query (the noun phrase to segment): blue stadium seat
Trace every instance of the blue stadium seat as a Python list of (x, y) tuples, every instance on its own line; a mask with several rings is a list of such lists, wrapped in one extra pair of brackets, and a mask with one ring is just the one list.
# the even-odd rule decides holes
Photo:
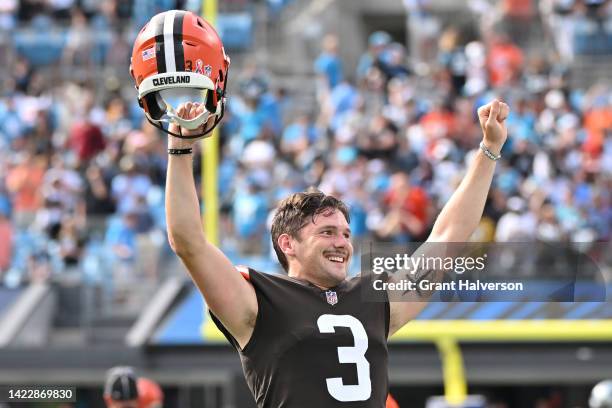
[(278, 18), (285, 7), (294, 2), (294, 0), (267, 0), (266, 2), (268, 7), (268, 11), (270, 15), (274, 18)]
[(113, 40), (113, 32), (106, 19), (100, 16), (98, 16), (92, 20), (91, 27), (96, 33), (94, 44), (91, 45), (91, 58), (93, 63), (104, 65), (108, 53), (112, 46)]
[(61, 58), (63, 50), (67, 40), (67, 30), (55, 28), (51, 19), (45, 16), (38, 16), (33, 19), (30, 27), (18, 30), (14, 34), (12, 39), (14, 47), (18, 54), (26, 58), (33, 66), (48, 65), (53, 64)]
[(245, 50), (251, 47), (253, 42), (254, 30), (253, 16), (247, 12), (243, 12), (239, 13), (220, 13), (217, 20), (217, 30), (227, 50)]

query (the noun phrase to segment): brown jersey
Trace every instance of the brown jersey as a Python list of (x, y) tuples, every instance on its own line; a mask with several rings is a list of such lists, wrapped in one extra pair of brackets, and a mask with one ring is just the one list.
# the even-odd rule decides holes
[(260, 408), (334, 407), (343, 408), (384, 408), (388, 389), (388, 359), (387, 338), (389, 327), (389, 304), (385, 294), (382, 302), (364, 301), (364, 285), (371, 287), (371, 280), (366, 278), (351, 278), (328, 290), (323, 290), (311, 284), (281, 275), (265, 274), (249, 269), (249, 279), (255, 290), (258, 303), (258, 313), (253, 333), (247, 344), (242, 351), (236, 341), (214, 315), (214, 322), (239, 352), (246, 380)]

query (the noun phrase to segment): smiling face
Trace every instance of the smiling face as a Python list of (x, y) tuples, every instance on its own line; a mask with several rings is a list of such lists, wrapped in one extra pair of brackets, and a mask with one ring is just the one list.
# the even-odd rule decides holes
[(337, 209), (329, 208), (318, 214), (298, 232), (297, 237), (292, 237), (286, 233), (278, 237), (278, 243), (287, 258), (289, 266), (289, 275), (296, 278), (306, 280), (315, 285), (324, 288), (336, 286), (346, 278), (350, 261), (353, 253), (353, 249), (349, 225), (343, 213)]

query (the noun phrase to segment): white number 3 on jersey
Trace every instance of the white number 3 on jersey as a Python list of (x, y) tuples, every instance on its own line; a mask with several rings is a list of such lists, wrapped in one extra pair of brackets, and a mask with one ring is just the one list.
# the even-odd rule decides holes
[(335, 333), (335, 327), (349, 327), (354, 338), (354, 346), (350, 347), (338, 347), (338, 358), (340, 364), (351, 363), (356, 364), (357, 370), (357, 384), (353, 385), (344, 385), (341, 377), (326, 378), (327, 387), (328, 391), (332, 397), (341, 402), (364, 401), (370, 398), (372, 389), (370, 375), (370, 365), (365, 356), (368, 346), (368, 339), (367, 334), (361, 322), (356, 318), (350, 315), (338, 315), (324, 314), (319, 317), (317, 321), (318, 328), (321, 333)]

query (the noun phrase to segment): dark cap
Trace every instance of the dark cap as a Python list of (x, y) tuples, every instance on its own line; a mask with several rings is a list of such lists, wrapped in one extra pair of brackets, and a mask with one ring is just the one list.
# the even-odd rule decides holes
[(104, 391), (104, 395), (115, 401), (126, 401), (138, 399), (137, 382), (133, 368), (126, 366), (112, 367), (107, 373)]

